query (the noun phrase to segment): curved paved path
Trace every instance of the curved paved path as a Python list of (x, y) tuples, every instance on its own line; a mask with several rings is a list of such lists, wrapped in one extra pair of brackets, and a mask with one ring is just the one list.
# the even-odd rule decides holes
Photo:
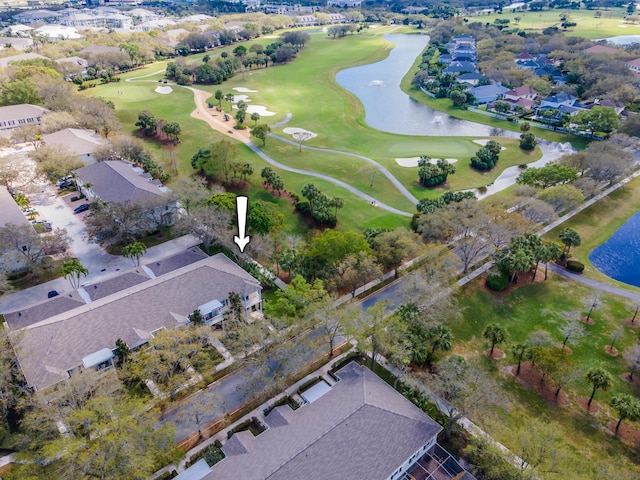
[[(217, 118), (222, 116), (224, 112), (211, 113), (206, 101), (213, 94), (190, 86), (179, 86), (193, 92), (196, 109), (191, 113), (191, 117), (204, 121), (214, 129), (223, 134), (245, 143), (248, 147), (268, 163), (276, 167), (286, 171), (325, 180), (341, 187), (367, 201), (376, 207), (404, 217), (412, 217), (413, 213), (400, 210), (386, 204), (350, 185), (342, 181), (327, 175), (311, 171), (289, 167), (276, 161), (250, 141), (250, 129), (242, 130), (235, 130), (226, 122)], [(359, 158), (377, 166), (412, 203), (417, 204), (418, 200), (384, 167), (369, 158), (354, 154), (305, 146), (304, 148)], [(281, 126), (290, 121), (292, 114), (288, 112), (284, 119), (272, 126)], [(130, 81), (136, 80), (162, 73), (163, 70), (146, 75), (125, 80)], [(270, 136), (297, 146), (298, 144), (287, 139), (270, 134)]]
[(551, 271), (563, 277), (583, 284), (595, 289), (612, 294), (624, 297), (632, 300), (635, 302), (640, 303), (640, 293), (636, 293), (631, 291), (603, 283), (571, 272), (559, 266), (549, 262), (548, 266)]
[[(374, 166), (389, 179), (394, 186), (413, 204), (416, 204), (420, 201), (414, 196), (408, 190), (387, 168), (370, 158), (357, 154), (330, 149), (326, 149), (317, 147), (306, 146), (302, 146), (303, 149), (328, 153), (356, 158), (360, 159)], [(274, 134), (269, 134), (269, 136), (285, 143), (296, 146), (301, 146), (296, 142), (291, 140)]]

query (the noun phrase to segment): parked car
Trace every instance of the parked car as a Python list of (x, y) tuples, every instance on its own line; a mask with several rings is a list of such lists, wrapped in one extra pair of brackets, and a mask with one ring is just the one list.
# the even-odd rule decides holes
[(58, 188), (64, 188), (75, 185), (74, 184), (73, 178), (72, 176), (68, 176), (58, 180), (57, 184)]
[(46, 220), (34, 220), (30, 222), (38, 232), (43, 232), (41, 231), (47, 232), (52, 231), (52, 223)]
[(48, 292), (48, 298), (52, 298), (57, 296), (60, 294), (55, 290), (53, 290)]
[(74, 213), (80, 213), (89, 210), (90, 206), (90, 204), (86, 203), (84, 204), (82, 204), (75, 208), (74, 209)]

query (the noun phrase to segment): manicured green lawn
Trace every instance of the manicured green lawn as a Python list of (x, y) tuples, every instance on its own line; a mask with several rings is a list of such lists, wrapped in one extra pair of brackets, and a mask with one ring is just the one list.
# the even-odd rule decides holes
[[(586, 314), (595, 295), (599, 295), (599, 306), (594, 312), (595, 325), (585, 325), (586, 335), (570, 346), (573, 352), (571, 357), (577, 368), (576, 380), (568, 388), (569, 402), (567, 406), (561, 407), (549, 404), (534, 391), (522, 387), (513, 377), (503, 374), (501, 381), (503, 388), (515, 398), (515, 403), (510, 413), (500, 412), (500, 425), (487, 425), (488, 431), (509, 446), (510, 435), (508, 431), (532, 418), (558, 423), (564, 438), (575, 454), (576, 465), (567, 472), (567, 478), (597, 478), (590, 460), (602, 461), (612, 459), (634, 472), (640, 472), (637, 466), (632, 467), (633, 450), (600, 429), (616, 415), (609, 411), (608, 404), (613, 394), (623, 392), (637, 394), (636, 390), (619, 377), (627, 370), (621, 355), (613, 357), (604, 352), (605, 345), (610, 344), (610, 334), (624, 323), (620, 320), (632, 316), (634, 308), (628, 300), (594, 291), (574, 282), (551, 275), (546, 282), (524, 286), (506, 295), (491, 293), (484, 289), (479, 281), (469, 284), (459, 294), (460, 305), (463, 309), (463, 319), (450, 325), (455, 337), (455, 351), (467, 355), (477, 355), (489, 346), (480, 334), (489, 323), (497, 323), (505, 327), (511, 336), (508, 342), (497, 346), (508, 354), (503, 360), (490, 360), (480, 354), (481, 363), (498, 377), (500, 368), (518, 363), (510, 353), (510, 345), (524, 342), (529, 334), (537, 330), (546, 330), (560, 346), (563, 338), (560, 328), (572, 318)], [(595, 398), (601, 407), (598, 416), (587, 416), (577, 404), (578, 397), (588, 397), (592, 390), (582, 375), (590, 368), (597, 365), (604, 366), (614, 377), (614, 386), (608, 392), (598, 391)], [(637, 331), (625, 326), (623, 337), (616, 342), (616, 348), (622, 352), (637, 341)], [(484, 419), (475, 419), (482, 424)]]
[[(556, 26), (560, 27), (560, 16), (567, 13), (570, 20), (578, 25), (564, 33), (569, 36), (579, 36), (591, 39), (597, 39), (612, 36), (638, 34), (640, 29), (635, 25), (625, 23), (623, 17), (627, 16), (626, 9), (618, 8), (611, 8), (606, 10), (598, 10), (602, 16), (596, 19), (595, 15), (597, 10), (582, 9), (578, 10), (560, 10), (556, 9), (539, 12), (514, 12), (498, 14), (471, 16), (466, 17), (471, 22), (478, 21), (484, 23), (493, 23), (495, 19), (507, 19), (511, 21), (509, 27), (525, 30), (540, 31), (547, 27)], [(515, 17), (519, 17), (519, 22), (515, 21)]]
[(573, 228), (581, 235), (581, 245), (570, 249), (573, 257), (584, 263), (586, 267), (583, 275), (601, 282), (635, 291), (639, 289), (617, 281), (599, 272), (589, 261), (588, 256), (592, 250), (603, 243), (632, 216), (640, 210), (640, 177), (631, 182), (583, 211), (547, 234), (546, 238), (556, 241), (561, 230), (565, 228)]

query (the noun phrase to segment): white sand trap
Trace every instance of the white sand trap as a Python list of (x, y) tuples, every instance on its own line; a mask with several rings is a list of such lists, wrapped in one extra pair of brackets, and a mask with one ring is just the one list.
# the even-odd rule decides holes
[(160, 94), (168, 94), (172, 93), (173, 90), (171, 86), (157, 86), (154, 91)]
[(241, 93), (257, 93), (257, 91), (244, 87), (234, 87), (233, 90), (234, 90)]
[(251, 101), (251, 99), (246, 95), (234, 95), (232, 102), (235, 103), (242, 101), (246, 103)]
[[(474, 143), (484, 146), (488, 143), (489, 139), (480, 139), (476, 140), (473, 140)], [(502, 146), (501, 149), (501, 150), (505, 150), (506, 148)]]
[(257, 113), (262, 117), (272, 116), (276, 115), (276, 112), (269, 111), (266, 106), (260, 105), (248, 105), (247, 109), (247, 113), (250, 114)]
[[(395, 158), (396, 163), (403, 167), (417, 167), (420, 157), (411, 157), (407, 158)], [(452, 158), (448, 158), (444, 159), (450, 164), (455, 163), (459, 160), (458, 159)], [(432, 158), (430, 163), (437, 164), (438, 158)]]
[(293, 135), (297, 133), (307, 133), (311, 135), (309, 138), (313, 138), (317, 136), (318, 135), (314, 133), (309, 131), (302, 128), (294, 127), (287, 127), (283, 129), (283, 133)]

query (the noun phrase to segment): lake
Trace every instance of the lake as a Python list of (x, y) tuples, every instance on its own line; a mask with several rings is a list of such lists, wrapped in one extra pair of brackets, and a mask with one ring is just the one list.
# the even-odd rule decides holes
[(402, 91), (400, 85), (402, 79), (417, 57), (422, 53), (429, 41), (429, 35), (391, 34), (382, 37), (395, 45), (386, 59), (376, 63), (345, 69), (336, 74), (336, 82), (359, 98), (365, 109), (365, 121), (370, 127), (383, 131), (397, 134), (435, 136), (514, 136), (512, 132), (454, 118), (420, 103)]
[(602, 273), (614, 279), (627, 284), (640, 287), (640, 211), (632, 217), (622, 226), (603, 244), (595, 248), (589, 255), (589, 259), (594, 266)]

